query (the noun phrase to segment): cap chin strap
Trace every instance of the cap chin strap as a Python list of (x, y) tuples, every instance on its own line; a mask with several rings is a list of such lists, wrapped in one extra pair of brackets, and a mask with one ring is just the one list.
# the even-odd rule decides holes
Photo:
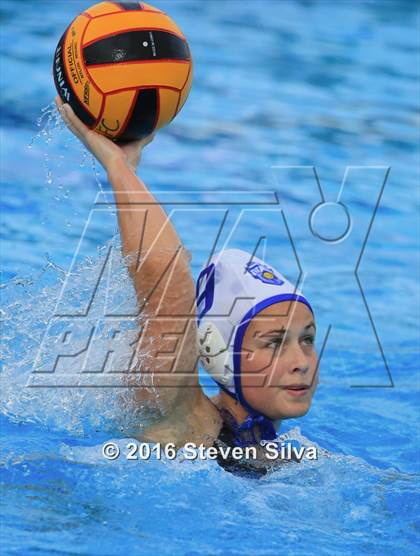
[[(243, 447), (257, 444), (262, 440), (273, 440), (277, 438), (277, 433), (272, 421), (263, 414), (255, 410), (244, 400), (243, 396), (241, 396), (242, 402), (240, 398), (236, 393), (232, 393), (220, 383), (214, 379), (221, 389), (247, 409), (249, 413), (248, 417), (239, 425), (232, 415), (229, 421), (235, 435), (234, 441), (237, 446)], [(250, 440), (241, 439), (241, 433), (245, 432), (250, 430)], [(255, 432), (256, 427), (259, 431), (259, 438), (256, 437)]]
[[(276, 438), (277, 434), (274, 425), (270, 419), (250, 406), (243, 396), (241, 388), (239, 391), (235, 387), (235, 382), (233, 368), (233, 358), (226, 344), (222, 335), (214, 323), (210, 322), (203, 322), (199, 328), (198, 335), (199, 351), (202, 364), (213, 379), (224, 392), (237, 401), (249, 412), (249, 416), (240, 425), (235, 421), (229, 420), (235, 436), (235, 444), (241, 447), (258, 444), (260, 440), (272, 440)], [(245, 440), (241, 437), (241, 433), (250, 431), (251, 440)], [(259, 439), (255, 435), (255, 427), (259, 429)]]

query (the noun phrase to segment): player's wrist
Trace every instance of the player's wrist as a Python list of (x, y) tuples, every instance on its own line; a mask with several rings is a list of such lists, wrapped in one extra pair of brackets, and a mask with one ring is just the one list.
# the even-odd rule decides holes
[(116, 173), (120, 173), (127, 170), (135, 174), (135, 169), (129, 161), (125, 153), (121, 152), (120, 154), (114, 154), (108, 158), (105, 164), (105, 168), (109, 177)]

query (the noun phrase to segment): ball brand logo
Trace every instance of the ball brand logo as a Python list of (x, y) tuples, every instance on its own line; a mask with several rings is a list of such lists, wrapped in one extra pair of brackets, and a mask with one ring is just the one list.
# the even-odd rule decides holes
[(149, 32), (149, 34), (152, 50), (153, 57), (156, 57), (156, 49), (153, 34), (152, 32)]
[(79, 81), (74, 63), (74, 61), (72, 49), (72, 45), (67, 46), (67, 58), (68, 66), (70, 70), (70, 73), (74, 83), (78, 85)]
[(62, 51), (61, 43), (57, 48), (56, 52), (55, 63), (55, 78), (57, 83), (60, 88), (62, 95), (69, 103), (71, 96), (69, 88), (67, 87), (67, 83), (64, 76), (64, 71), (62, 65), (62, 59), (61, 55)]
[(263, 264), (249, 262), (246, 266), (246, 270), (255, 278), (267, 284), (280, 285), (285, 284), (280, 278), (276, 276), (273, 270), (269, 267)]
[(112, 137), (112, 132), (116, 132), (120, 127), (120, 123), (119, 120), (116, 120), (114, 126), (112, 127), (106, 123), (104, 118), (103, 117), (100, 124), (98, 130), (106, 134), (111, 134)]
[(88, 105), (89, 105), (89, 92), (90, 94), (89, 82), (86, 82), (84, 86), (83, 97), (83, 102)]

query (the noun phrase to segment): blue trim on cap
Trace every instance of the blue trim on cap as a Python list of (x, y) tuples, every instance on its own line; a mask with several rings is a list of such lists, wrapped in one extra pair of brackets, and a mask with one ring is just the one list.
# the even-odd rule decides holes
[[(215, 267), (214, 263), (212, 263), (202, 270), (199, 275), (196, 284), (196, 300), (197, 312), (201, 303), (205, 300), (204, 308), (198, 313), (197, 320), (199, 325), (202, 319), (212, 306), (214, 301), (215, 273)], [(203, 291), (200, 293), (201, 280), (206, 279), (206, 285)]]
[(311, 306), (305, 297), (296, 294), (292, 294), (280, 294), (264, 299), (249, 310), (242, 319), (235, 334), (233, 359), (235, 392), (238, 400), (253, 416), (264, 415), (251, 407), (244, 398), (241, 385), (241, 372), (240, 363), (243, 338), (252, 318), (254, 317), (264, 309), (276, 303), (287, 301), (297, 301), (306, 305), (313, 314), (313, 311)]

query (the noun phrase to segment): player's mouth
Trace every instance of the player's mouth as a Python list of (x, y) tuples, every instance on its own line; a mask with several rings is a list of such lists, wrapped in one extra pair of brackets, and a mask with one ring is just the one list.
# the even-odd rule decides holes
[(290, 395), (294, 397), (300, 397), (304, 396), (308, 394), (310, 390), (310, 385), (302, 384), (294, 384), (290, 385), (285, 385), (280, 387), (287, 392)]

